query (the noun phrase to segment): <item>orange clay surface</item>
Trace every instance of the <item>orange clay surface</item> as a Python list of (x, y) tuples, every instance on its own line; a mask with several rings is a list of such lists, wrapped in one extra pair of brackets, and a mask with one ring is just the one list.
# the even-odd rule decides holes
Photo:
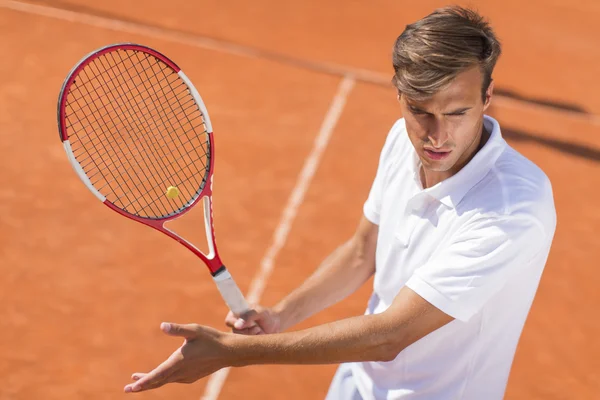
[[(197, 86), (208, 107), (214, 127), (217, 152), (214, 193), (215, 220), (219, 252), (243, 291), (247, 291), (272, 238), (283, 210), (342, 78), (261, 55), (235, 55), (218, 48), (208, 49), (177, 38), (210, 37), (294, 59), (365, 70), (388, 78), (392, 43), (405, 26), (443, 4), (439, 1), (302, 1), (246, 0), (218, 1), (152, 0), (142, 3), (130, 0), (40, 2), (45, 8), (14, 9), (16, 3), (0, 0), (0, 383), (0, 399), (120, 399), (126, 396), (147, 399), (201, 399), (208, 379), (189, 385), (171, 385), (135, 396), (121, 393), (132, 372), (149, 370), (167, 357), (181, 342), (161, 334), (160, 321), (194, 322), (224, 329), (226, 309), (203, 264), (179, 244), (102, 206), (78, 179), (64, 155), (56, 127), (56, 99), (65, 75), (81, 57), (97, 47), (125, 40), (157, 48), (175, 60)], [(542, 168), (553, 182), (559, 224), (549, 261), (518, 348), (507, 391), (506, 399), (596, 399), (600, 390), (600, 290), (598, 231), (600, 227), (600, 122), (600, 81), (596, 76), (600, 62), (600, 4), (596, 0), (480, 1), (479, 10), (490, 17), (505, 47), (496, 74), (497, 87), (524, 97), (564, 103), (590, 113), (567, 113), (498, 96), (490, 113), (502, 123), (508, 141)], [(352, 234), (371, 183), (385, 134), (400, 115), (392, 88), (358, 80), (349, 97), (268, 280), (261, 302), (270, 306), (303, 281), (330, 251)], [(232, 369), (221, 391), (219, 399), (323, 399), (336, 366), (262, 366)], [(348, 299), (301, 324), (297, 329), (363, 313), (370, 290), (370, 283)], [(204, 240), (200, 206), (171, 226), (195, 243)], [(159, 34), (126, 32), (121, 24), (96, 23), (85, 15), (158, 27)]]

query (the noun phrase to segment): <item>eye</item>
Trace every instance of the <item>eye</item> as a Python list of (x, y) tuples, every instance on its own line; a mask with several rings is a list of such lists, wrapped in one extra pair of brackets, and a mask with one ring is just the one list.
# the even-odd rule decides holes
[(410, 112), (414, 115), (426, 115), (427, 113), (423, 111), (414, 109), (413, 108), (409, 108)]

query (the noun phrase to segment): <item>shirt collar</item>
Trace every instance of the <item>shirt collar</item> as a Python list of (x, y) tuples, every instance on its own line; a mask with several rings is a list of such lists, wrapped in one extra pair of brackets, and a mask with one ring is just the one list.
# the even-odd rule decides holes
[(490, 170), (507, 145), (501, 134), (500, 127), (497, 121), (490, 116), (484, 115), (484, 126), (490, 133), (490, 137), (486, 143), (475, 155), (458, 173), (431, 187), (423, 190), (420, 175), (421, 163), (416, 153), (413, 149), (413, 160), (412, 165), (414, 178), (422, 192), (426, 193), (439, 201), (448, 207), (455, 208), (470, 189), (476, 185)]

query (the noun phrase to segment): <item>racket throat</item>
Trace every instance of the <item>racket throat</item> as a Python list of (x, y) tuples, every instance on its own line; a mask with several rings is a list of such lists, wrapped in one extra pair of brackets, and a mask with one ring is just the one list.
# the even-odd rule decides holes
[(225, 266), (223, 265), (222, 264), (219, 268), (214, 271), (211, 271), (211, 274), (213, 277), (214, 278), (219, 275), (223, 273), (227, 272), (227, 270)]
[[(214, 229), (212, 221), (212, 213), (213, 215), (212, 206), (211, 196), (205, 196), (203, 199), (203, 204), (205, 225), (205, 229), (207, 240), (208, 250), (208, 254), (205, 256), (210, 260), (214, 259), (217, 256), (214, 243), (215, 241), (215, 236)], [(211, 178), (211, 187), (212, 185), (212, 176)]]

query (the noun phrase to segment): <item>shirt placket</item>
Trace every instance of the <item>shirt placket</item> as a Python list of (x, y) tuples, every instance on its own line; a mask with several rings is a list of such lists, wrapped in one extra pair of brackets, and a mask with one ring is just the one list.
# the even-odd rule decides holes
[(407, 248), (410, 245), (411, 237), (418, 223), (425, 217), (428, 201), (428, 195), (424, 192), (419, 192), (409, 199), (409, 200), (404, 211), (403, 218), (398, 222), (398, 226), (396, 230), (396, 237), (400, 245)]

